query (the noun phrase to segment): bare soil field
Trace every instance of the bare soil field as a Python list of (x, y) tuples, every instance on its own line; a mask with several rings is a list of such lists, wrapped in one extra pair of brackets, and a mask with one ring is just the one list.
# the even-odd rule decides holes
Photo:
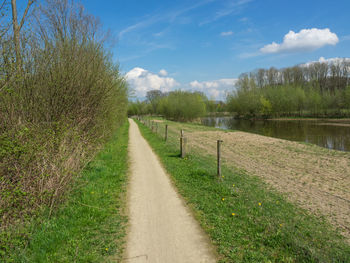
[(169, 127), (173, 135), (178, 134), (180, 128), (184, 128), (188, 143), (188, 151), (216, 155), (216, 140), (223, 139), (222, 152), (222, 159), (227, 166), (240, 169), (252, 175), (258, 176), (275, 189), (285, 194), (288, 199), (297, 203), (302, 207), (320, 216), (324, 216), (328, 221), (340, 229), (341, 233), (350, 241), (350, 153), (325, 149), (317, 146), (268, 137), (244, 132), (231, 132), (205, 128), (201, 126), (171, 123)]

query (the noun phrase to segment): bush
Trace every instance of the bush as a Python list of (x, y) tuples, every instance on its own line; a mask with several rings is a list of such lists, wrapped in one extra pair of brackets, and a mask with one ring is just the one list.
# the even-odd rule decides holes
[(1, 48), (0, 69), (0, 146), (0, 208), (1, 228), (17, 220), (23, 220), (44, 205), (48, 205), (51, 211), (61, 199), (73, 177), (92, 156), (96, 151), (115, 131), (125, 120), (127, 105), (127, 86), (117, 67), (111, 62), (111, 56), (104, 48), (104, 35), (99, 40), (97, 36), (101, 33), (96, 19), (84, 12), (83, 8), (65, 0), (49, 0), (36, 9), (38, 20), (31, 24), (31, 28), (21, 33), (21, 60), (16, 60), (11, 34), (5, 35), (0, 41)]
[(159, 110), (161, 114), (163, 114), (166, 118), (181, 121), (190, 121), (205, 115), (206, 111), (206, 106), (202, 95), (198, 93), (194, 92), (193, 93), (179, 90), (179, 91), (170, 92), (167, 96), (162, 98), (159, 103)]

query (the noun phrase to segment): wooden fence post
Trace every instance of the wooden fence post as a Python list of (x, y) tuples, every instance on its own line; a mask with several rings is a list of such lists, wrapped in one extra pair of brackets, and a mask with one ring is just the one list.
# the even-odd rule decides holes
[(168, 124), (166, 124), (165, 127), (165, 143), (167, 141), (168, 133)]
[(180, 141), (180, 154), (181, 158), (184, 158), (186, 155), (186, 138), (184, 138), (184, 133), (182, 129), (181, 130), (180, 136), (181, 134)]
[(187, 138), (183, 137), (183, 141), (182, 154), (182, 158), (185, 158), (186, 154), (186, 150)]
[(220, 140), (217, 140), (217, 176), (220, 177), (221, 177), (221, 143), (224, 141)]
[(181, 129), (180, 138), (180, 155), (182, 158), (182, 152), (183, 140), (182, 131)]

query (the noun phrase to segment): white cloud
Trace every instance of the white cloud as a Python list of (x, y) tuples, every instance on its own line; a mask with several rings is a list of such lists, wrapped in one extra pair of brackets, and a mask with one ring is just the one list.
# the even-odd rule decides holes
[(227, 92), (232, 90), (234, 87), (237, 81), (237, 79), (218, 79), (220, 80), (206, 81), (200, 82), (196, 80), (191, 82), (189, 84), (192, 89), (195, 90), (203, 92), (210, 98), (213, 98), (219, 100), (223, 100), (225, 97)]
[[(160, 12), (154, 15), (152, 15), (148, 16), (141, 21), (135, 24), (129, 26), (120, 31), (118, 35), (119, 39), (121, 39), (127, 34), (135, 31), (139, 31), (141, 29), (150, 27), (161, 22), (165, 22), (171, 24), (177, 19), (179, 19), (182, 15), (187, 13), (193, 10), (208, 4), (216, 0), (202, 0), (204, 1), (199, 1), (199, 2), (192, 5), (190, 5), (182, 9), (173, 10), (169, 12)], [(240, 0), (243, 1), (245, 0)]]
[(305, 67), (319, 62), (320, 63), (326, 63), (330, 65), (335, 64), (342, 63), (340, 62), (345, 62), (350, 63), (350, 58), (338, 58), (340, 57), (331, 58), (327, 59), (323, 57), (320, 57), (318, 61), (311, 61), (300, 65), (301, 67)]
[(161, 70), (160, 74), (156, 74), (142, 68), (136, 67), (127, 73), (125, 77), (130, 86), (135, 92), (136, 97), (141, 98), (145, 98), (147, 91), (154, 90), (160, 90), (163, 92), (167, 92), (180, 85), (175, 79), (169, 77), (165, 77), (165, 75), (161, 75), (161, 73), (168, 73), (164, 70)]
[(234, 1), (230, 1), (228, 5), (225, 6), (225, 8), (219, 10), (212, 16), (199, 24), (201, 26), (210, 23), (214, 22), (224, 17), (228, 16), (232, 14), (236, 14), (240, 12), (247, 4), (253, 1), (254, 0), (232, 0)]
[(336, 34), (331, 32), (328, 28), (322, 29), (313, 28), (311, 29), (302, 29), (300, 32), (296, 33), (293, 31), (289, 31), (289, 33), (285, 35), (282, 43), (280, 44), (274, 42), (270, 44), (266, 45), (259, 50), (263, 53), (278, 53), (287, 52), (306, 51), (310, 51), (315, 50), (322, 47), (326, 45), (336, 45), (339, 41), (339, 40)]
[[(136, 97), (140, 99), (145, 98), (147, 92), (151, 90), (159, 90), (163, 92), (167, 92), (175, 90), (180, 88), (180, 84), (173, 78), (167, 77), (168, 73), (165, 69), (160, 70), (158, 74), (151, 72), (145, 69), (139, 67), (135, 67), (126, 74), (125, 77), (129, 85), (134, 92)], [(233, 90), (238, 79), (218, 79), (220, 80), (206, 81), (200, 82), (196, 80), (189, 83), (183, 85), (183, 90), (201, 91), (209, 97), (217, 100), (221, 100), (225, 99), (227, 92)]]
[(243, 17), (240, 19), (238, 20), (243, 23), (248, 22), (249, 19), (247, 17)]
[(224, 37), (226, 36), (230, 36), (234, 34), (233, 33), (232, 31), (228, 31), (226, 32), (222, 32), (220, 35)]
[(165, 76), (169, 75), (168, 74), (168, 73), (165, 69), (161, 69), (159, 72), (159, 75), (164, 77)]

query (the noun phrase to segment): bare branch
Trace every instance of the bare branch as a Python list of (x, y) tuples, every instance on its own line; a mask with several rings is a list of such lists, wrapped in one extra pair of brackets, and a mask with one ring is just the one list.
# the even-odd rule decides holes
[(6, 0), (3, 0), (2, 4), (0, 6), (0, 11), (3, 9), (6, 3)]
[(18, 29), (20, 31), (23, 26), (25, 19), (29, 10), (31, 6), (35, 1), (36, 0), (29, 0), (27, 4), (27, 6), (22, 17), (21, 22)]

